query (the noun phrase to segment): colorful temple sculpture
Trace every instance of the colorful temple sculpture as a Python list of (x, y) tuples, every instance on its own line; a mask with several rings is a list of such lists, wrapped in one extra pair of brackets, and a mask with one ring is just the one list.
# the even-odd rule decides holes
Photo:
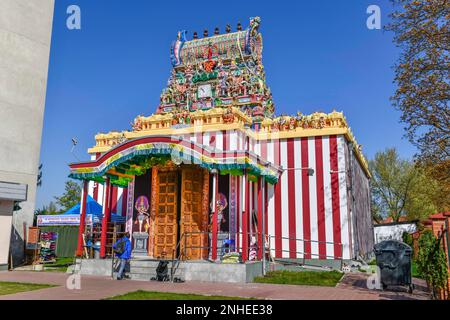
[[(96, 145), (88, 150), (92, 161), (70, 164), (70, 177), (84, 181), (83, 198), (88, 194), (104, 206), (101, 257), (107, 256), (108, 238), (107, 231), (111, 212), (126, 215), (125, 229), (132, 234), (135, 254), (156, 258), (207, 259), (218, 260), (227, 252), (238, 253), (243, 261), (267, 259), (352, 259), (370, 254), (373, 246), (373, 232), (370, 214), (369, 175), (367, 163), (342, 113), (334, 111), (327, 114), (318, 112), (310, 115), (276, 116), (272, 94), (266, 82), (262, 58), (263, 41), (259, 31), (260, 17), (250, 18), (249, 28), (231, 33), (228, 25), (226, 34), (219, 34), (218, 28), (211, 37), (206, 30), (203, 38), (187, 39), (185, 30), (180, 32), (171, 48), (172, 71), (166, 87), (162, 92), (156, 112), (149, 116), (138, 116), (131, 124), (131, 130), (95, 135)], [(85, 227), (81, 223), (78, 255), (82, 252), (82, 235)]]

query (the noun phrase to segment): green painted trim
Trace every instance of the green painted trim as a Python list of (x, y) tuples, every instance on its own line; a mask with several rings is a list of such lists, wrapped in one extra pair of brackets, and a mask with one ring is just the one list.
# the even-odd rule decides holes
[[(128, 162), (133, 162), (137, 158), (161, 157), (163, 159), (169, 156), (174, 156), (180, 160), (183, 160), (189, 163), (196, 164), (209, 170), (214, 169), (230, 171), (233, 170), (247, 170), (248, 174), (258, 177), (259, 176), (264, 176), (266, 181), (271, 184), (274, 184), (278, 182), (278, 176), (272, 173), (268, 170), (264, 170), (259, 166), (252, 163), (223, 163), (205, 162), (193, 155), (187, 154), (180, 149), (172, 147), (169, 143), (166, 147), (159, 148), (153, 147), (148, 149), (140, 147), (133, 147), (133, 150), (129, 154), (121, 156), (104, 167), (99, 171), (79, 173), (74, 172), (70, 173), (69, 177), (74, 179), (83, 180), (94, 180), (101, 179), (105, 175), (107, 171)], [(110, 175), (111, 181), (112, 184), (120, 187), (127, 187), (128, 183), (131, 179), (113, 176)], [(142, 170), (142, 174), (145, 174), (145, 170)]]

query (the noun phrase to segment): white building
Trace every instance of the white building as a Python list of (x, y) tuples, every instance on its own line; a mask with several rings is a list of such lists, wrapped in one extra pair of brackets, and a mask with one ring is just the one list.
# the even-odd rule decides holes
[[(22, 262), (24, 251), (24, 230), (33, 223), (33, 215), (35, 208), (36, 186), (39, 162), (49, 58), (54, 5), (54, 0), (0, 0), (0, 118), (1, 122), (0, 131), (0, 269), (7, 269), (9, 256), (13, 256), (14, 265)], [(19, 205), (21, 209), (14, 212), (14, 201), (21, 201)]]
[(374, 225), (374, 234), (375, 244), (387, 240), (395, 240), (402, 241), (402, 236), (405, 231), (410, 234), (417, 231), (417, 221), (404, 221), (400, 222), (396, 222), (386, 223)]

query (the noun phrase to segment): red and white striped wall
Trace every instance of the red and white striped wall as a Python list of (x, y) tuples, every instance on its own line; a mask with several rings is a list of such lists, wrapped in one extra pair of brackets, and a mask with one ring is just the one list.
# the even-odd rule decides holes
[[(347, 259), (351, 258), (351, 236), (349, 230), (351, 223), (348, 219), (345, 149), (345, 139), (343, 135), (337, 136), (324, 136), (261, 141), (250, 147), (258, 154), (270, 161), (282, 166), (284, 170), (278, 183), (274, 186), (268, 184), (267, 191), (267, 233), (270, 237), (270, 243), (272, 256), (278, 258), (287, 258), (326, 259), (339, 258)], [(250, 201), (252, 205), (257, 206), (256, 194), (251, 193), (252, 197)], [(308, 168), (314, 169), (314, 175), (308, 176)]]
[[(346, 143), (343, 135), (331, 136), (296, 138), (262, 141), (256, 142), (252, 139), (242, 136), (238, 141), (238, 149), (248, 148), (269, 161), (282, 166), (285, 170), (276, 186), (268, 184), (265, 197), (267, 202), (266, 220), (266, 232), (270, 237), (270, 244), (272, 256), (277, 258), (336, 259), (348, 259), (352, 256), (351, 249), (351, 233), (349, 229), (351, 223), (348, 219), (345, 149)], [(246, 177), (237, 177), (229, 181), (231, 185), (236, 183), (237, 205), (237, 213), (245, 211), (247, 201), (249, 201), (249, 212), (258, 211), (257, 190), (257, 183), (249, 182), (249, 200), (245, 197)], [(242, 214), (235, 219), (235, 229), (242, 233)], [(308, 176), (308, 168), (314, 169), (314, 175)], [(249, 230), (251, 233), (253, 224), (249, 223)], [(237, 241), (242, 241), (241, 235)]]

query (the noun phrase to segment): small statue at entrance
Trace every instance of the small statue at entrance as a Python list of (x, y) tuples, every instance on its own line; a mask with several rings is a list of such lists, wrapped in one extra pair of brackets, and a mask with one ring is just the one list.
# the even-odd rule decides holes
[[(217, 211), (218, 212), (217, 217), (217, 232), (221, 232), (222, 230), (222, 224), (226, 222), (226, 220), (224, 215), (224, 211), (227, 207), (228, 206), (228, 202), (226, 197), (223, 193), (219, 193), (218, 196), (218, 200), (216, 201)], [(212, 231), (212, 228), (214, 212), (213, 204), (211, 202), (211, 210), (212, 212), (210, 216), (210, 228)]]
[(139, 223), (139, 233), (142, 233), (142, 226), (145, 221), (144, 229), (145, 227), (145, 231), (147, 234), (149, 227), (149, 215), (148, 211), (149, 207), (149, 202), (147, 197), (145, 196), (141, 196), (139, 197), (138, 197), (135, 203), (135, 207), (138, 212), (137, 219), (135, 222), (135, 224)]

